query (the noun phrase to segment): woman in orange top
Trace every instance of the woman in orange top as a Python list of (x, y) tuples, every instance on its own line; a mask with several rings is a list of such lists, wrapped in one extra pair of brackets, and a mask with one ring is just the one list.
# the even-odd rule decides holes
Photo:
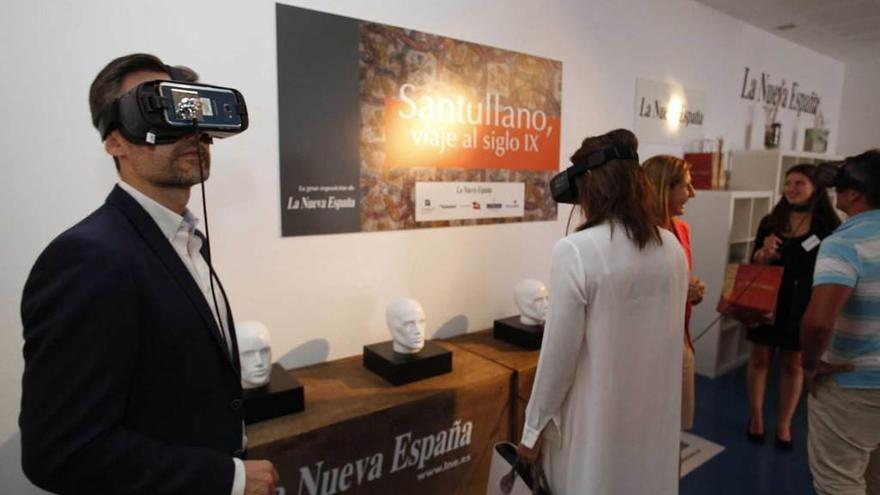
[[(657, 206), (662, 224), (676, 236), (685, 253), (689, 269), (692, 270), (692, 255), (690, 243), (690, 229), (688, 224), (679, 218), (684, 212), (684, 207), (690, 198), (694, 197), (694, 189), (691, 183), (690, 164), (679, 158), (668, 155), (658, 155), (647, 160), (643, 165), (644, 170), (656, 189), (658, 202)], [(694, 361), (694, 349), (691, 339), (689, 328), (692, 306), (701, 303), (705, 286), (700, 280), (691, 274), (685, 316), (685, 339), (682, 374), (682, 393), (681, 426), (683, 430), (691, 429), (693, 425), (695, 404), (694, 377), (695, 370)]]

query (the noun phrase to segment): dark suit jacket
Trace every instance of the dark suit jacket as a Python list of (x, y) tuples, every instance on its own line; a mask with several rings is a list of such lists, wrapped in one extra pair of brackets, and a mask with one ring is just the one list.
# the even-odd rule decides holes
[[(52, 492), (102, 494), (230, 494), (234, 472), (233, 455), (241, 457), (242, 406), (237, 346), (230, 357), (204, 296), (171, 245), (146, 211), (127, 193), (116, 186), (99, 209), (52, 241), (36, 261), (24, 288), (22, 308), (25, 365), (20, 419), (23, 472), (37, 485)], [(235, 342), (231, 311), (228, 311), (233, 346)]]

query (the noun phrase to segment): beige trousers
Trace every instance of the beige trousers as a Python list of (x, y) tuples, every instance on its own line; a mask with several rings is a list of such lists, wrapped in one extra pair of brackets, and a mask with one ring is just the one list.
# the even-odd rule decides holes
[(681, 430), (689, 430), (693, 428), (695, 408), (695, 370), (694, 353), (690, 346), (685, 341), (683, 357), (682, 378), (681, 422)]
[(814, 478), (814, 487), (819, 495), (880, 495), (880, 389), (841, 389), (832, 378), (824, 378), (817, 388), (817, 396), (808, 398), (808, 450), (810, 467)]

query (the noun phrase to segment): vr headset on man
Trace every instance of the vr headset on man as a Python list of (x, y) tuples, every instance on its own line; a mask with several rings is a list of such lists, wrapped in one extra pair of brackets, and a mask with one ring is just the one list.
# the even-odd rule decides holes
[(248, 114), (243, 96), (235, 89), (184, 81), (180, 70), (170, 66), (168, 70), (173, 80), (159, 80), (144, 82), (118, 98), (98, 114), (94, 123), (103, 141), (112, 130), (117, 129), (129, 141), (139, 144), (170, 144), (195, 132), (210, 139), (227, 137), (245, 131), (248, 126)]
[(817, 184), (827, 188), (846, 189), (850, 189), (864, 193), (868, 193), (872, 186), (870, 179), (859, 167), (861, 154), (857, 156), (849, 157), (843, 161), (839, 161), (827, 162), (819, 164), (815, 173), (815, 180)]

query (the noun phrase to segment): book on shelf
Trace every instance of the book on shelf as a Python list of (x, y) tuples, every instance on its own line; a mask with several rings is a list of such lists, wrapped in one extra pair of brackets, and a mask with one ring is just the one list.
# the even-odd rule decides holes
[(694, 189), (720, 189), (723, 185), (721, 159), (721, 152), (692, 152), (684, 154), (684, 160), (691, 164), (691, 177)]

